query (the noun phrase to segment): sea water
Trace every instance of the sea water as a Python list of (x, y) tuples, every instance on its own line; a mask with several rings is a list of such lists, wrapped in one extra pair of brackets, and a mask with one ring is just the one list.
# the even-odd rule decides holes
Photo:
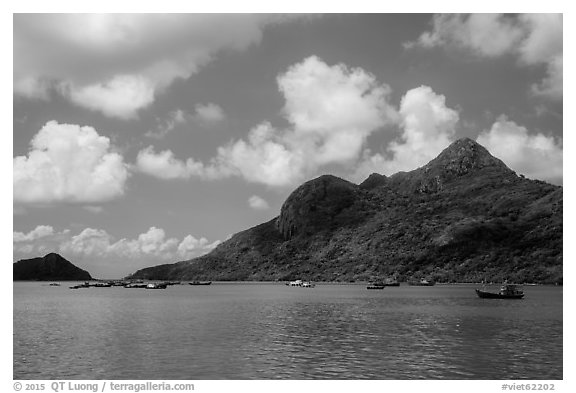
[(280, 283), (214, 283), (209, 286), (174, 285), (164, 290), (128, 289), (120, 287), (70, 290), (67, 283), (57, 287), (37, 282), (14, 282), (13, 379), (176, 379), (199, 380), (236, 379), (562, 379), (563, 338), (562, 287), (530, 286), (524, 288), (526, 295), (522, 300), (479, 299), (472, 285), (452, 285), (387, 287), (383, 290), (367, 290), (365, 285), (318, 284), (315, 288), (288, 287)]

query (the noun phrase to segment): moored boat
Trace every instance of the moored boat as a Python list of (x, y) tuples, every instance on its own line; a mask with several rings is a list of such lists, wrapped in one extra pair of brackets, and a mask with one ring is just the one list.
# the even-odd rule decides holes
[(193, 281), (188, 284), (190, 285), (211, 285), (212, 282), (210, 281), (203, 282), (199, 281)]
[(163, 283), (149, 283), (148, 285), (147, 283), (146, 289), (165, 289), (167, 288), (167, 284)]
[(384, 289), (386, 285), (381, 281), (374, 281), (376, 282), (371, 282), (367, 287), (367, 289), (380, 289), (378, 290)]
[(315, 284), (311, 282), (307, 281), (303, 281), (301, 286), (304, 288), (314, 288), (315, 286)]
[(112, 287), (112, 283), (110, 282), (98, 282), (90, 286), (98, 288), (103, 288)]
[(129, 283), (124, 285), (124, 288), (134, 289), (135, 288), (147, 288), (147, 284), (143, 283)]
[(492, 292), (478, 289), (474, 289), (479, 298), (499, 299), (522, 299), (524, 296), (524, 292), (515, 284), (503, 284), (498, 292)]

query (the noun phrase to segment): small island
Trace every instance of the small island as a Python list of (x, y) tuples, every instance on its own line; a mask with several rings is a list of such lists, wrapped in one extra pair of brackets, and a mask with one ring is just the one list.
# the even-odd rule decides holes
[(54, 253), (49, 253), (43, 257), (39, 257), (30, 259), (23, 259), (13, 264), (13, 281), (23, 280), (44, 281), (68, 281), (91, 280), (92, 278), (88, 272), (76, 266), (58, 254)]

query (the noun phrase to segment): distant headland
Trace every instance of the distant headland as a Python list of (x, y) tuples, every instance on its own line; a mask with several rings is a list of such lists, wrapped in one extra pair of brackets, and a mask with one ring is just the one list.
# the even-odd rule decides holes
[(58, 254), (54, 253), (49, 253), (43, 257), (39, 257), (30, 259), (23, 259), (13, 264), (13, 280), (56, 281), (64, 281), (91, 280), (92, 278), (89, 272), (79, 268)]

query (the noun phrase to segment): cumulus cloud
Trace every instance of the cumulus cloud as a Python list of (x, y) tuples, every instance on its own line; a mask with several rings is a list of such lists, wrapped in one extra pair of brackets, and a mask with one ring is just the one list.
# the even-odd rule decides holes
[(15, 243), (31, 241), (45, 237), (50, 236), (54, 234), (54, 230), (52, 226), (44, 225), (40, 225), (33, 229), (29, 233), (25, 234), (22, 232), (13, 232), (13, 242)]
[(218, 161), (222, 167), (228, 168), (229, 173), (238, 175), (250, 182), (260, 183), (272, 186), (285, 186), (292, 185), (300, 181), (304, 177), (308, 162), (304, 152), (285, 140), (286, 136), (279, 133), (268, 123), (264, 123), (251, 130), (246, 141), (241, 139), (232, 144), (218, 149)]
[(122, 156), (112, 150), (109, 137), (101, 136), (93, 127), (68, 124), (60, 124), (55, 121), (50, 121), (35, 135), (31, 142), (31, 149), (27, 156), (18, 156), (13, 159), (13, 196), (15, 202), (24, 203), (79, 202), (98, 202), (112, 199), (122, 195), (129, 174)]
[[(194, 176), (205, 178), (215, 178), (219, 176), (205, 176), (206, 171), (223, 176), (240, 176), (249, 181), (277, 187), (294, 185), (319, 168), (328, 164), (347, 165), (358, 159), (368, 136), (399, 119), (396, 109), (389, 102), (390, 88), (386, 85), (378, 83), (374, 76), (359, 68), (350, 68), (342, 64), (328, 65), (316, 56), (312, 56), (292, 66), (277, 78), (279, 89), (286, 99), (283, 112), (291, 127), (282, 130), (276, 129), (269, 122), (264, 122), (253, 128), (245, 139), (237, 140), (219, 148), (216, 156), (208, 167), (194, 161), (177, 161), (168, 151), (152, 156), (152, 148), (142, 152), (142, 171), (150, 174), (162, 172), (158, 170), (151, 170), (152, 166), (165, 168), (163, 178), (187, 178)], [(154, 165), (144, 162), (146, 158), (154, 158)]]
[(110, 117), (116, 117), (127, 120), (135, 118), (138, 110), (146, 107), (152, 103), (154, 99), (154, 84), (146, 78), (136, 75), (118, 75), (107, 81), (88, 85), (77, 88), (73, 86), (68, 86), (69, 96), (72, 102), (91, 110), (100, 111), (104, 114)]
[(40, 225), (26, 233), (17, 231), (13, 231), (13, 253), (16, 257), (18, 255), (27, 258), (36, 257), (58, 249), (58, 244), (69, 236), (70, 231), (67, 229), (60, 232), (55, 231), (53, 227), (49, 225)]
[(248, 203), (251, 208), (255, 210), (268, 210), (270, 207), (267, 201), (260, 197), (261, 196), (253, 195), (248, 199)]
[(204, 237), (198, 239), (191, 235), (187, 235), (177, 247), (178, 255), (183, 258), (188, 258), (199, 253), (205, 253), (213, 249), (222, 242), (218, 240), (211, 243)]
[(349, 68), (343, 64), (329, 65), (316, 56), (312, 56), (292, 66), (277, 78), (279, 88), (285, 99), (284, 114), (293, 127), (282, 131), (275, 130), (269, 123), (263, 123), (251, 130), (246, 141), (240, 140), (224, 148), (219, 149), (219, 161), (235, 169), (248, 181), (261, 183), (271, 186), (287, 186), (295, 184), (320, 167), (329, 164), (348, 165), (359, 157), (368, 135), (397, 120), (397, 113), (389, 101), (390, 87), (377, 82), (374, 76), (359, 68)]
[(137, 116), (138, 111), (152, 103), (156, 94), (166, 88), (177, 78), (188, 78), (209, 62), (218, 52), (226, 50), (242, 50), (260, 41), (264, 27), (271, 23), (280, 23), (288, 21), (263, 15), (233, 14), (15, 14), (14, 19), (14, 93), (20, 96), (46, 99), (50, 97), (48, 90), (52, 88), (78, 105), (101, 112), (108, 116), (128, 119)]
[(530, 178), (541, 179), (556, 183), (561, 183), (563, 174), (563, 151), (562, 142), (540, 133), (534, 134), (529, 134), (527, 129), (502, 116), (492, 125), (491, 130), (485, 130), (478, 136), (477, 141), (484, 146), (495, 156), (501, 159), (512, 169)]
[(163, 229), (152, 226), (146, 232), (139, 235), (134, 239), (123, 238), (115, 241), (113, 237), (104, 230), (99, 229), (87, 228), (78, 234), (61, 243), (59, 247), (60, 252), (79, 257), (122, 258), (134, 259), (151, 257), (166, 260), (171, 260), (177, 257), (188, 258), (201, 255), (208, 252), (217, 246), (220, 242), (216, 241), (211, 243), (205, 238), (196, 239), (191, 235), (187, 235), (181, 242), (176, 238), (168, 238)]
[(470, 50), (477, 55), (481, 56), (494, 57), (506, 54), (512, 54), (518, 57), (520, 64), (528, 66), (544, 65), (546, 71), (546, 75), (543, 80), (531, 86), (533, 93), (556, 99), (562, 99), (563, 65), (563, 19), (562, 14), (524, 14), (517, 16), (513, 16), (497, 14), (474, 14), (468, 15), (454, 14), (434, 15), (432, 31), (428, 31), (421, 34), (417, 41), (406, 43), (404, 47), (411, 48), (418, 46), (429, 48), (440, 46), (455, 47)]
[(388, 175), (401, 171), (405, 171), (414, 169), (425, 164), (435, 157), (450, 144), (454, 137), (456, 125), (460, 119), (457, 111), (448, 107), (444, 96), (436, 93), (429, 86), (421, 86), (410, 90), (404, 95), (401, 101), (399, 112), (402, 133), (399, 141), (393, 141), (388, 146), (388, 153), (377, 153), (373, 154), (367, 149), (353, 177), (357, 181), (363, 180), (371, 173), (376, 172)]
[(174, 153), (170, 150), (166, 150), (156, 153), (151, 145), (150, 146), (138, 152), (136, 163), (136, 168), (141, 172), (158, 178), (167, 180), (174, 179), (187, 179), (193, 176), (199, 177), (205, 179), (216, 179), (225, 177), (231, 174), (223, 166), (210, 165), (206, 166), (202, 163), (189, 158), (185, 161), (175, 158)]
[(350, 68), (343, 64), (329, 65), (316, 56), (312, 56), (290, 67), (286, 72), (277, 78), (279, 87), (285, 98), (284, 114), (293, 125), (293, 133), (286, 138), (303, 149), (313, 149), (316, 164), (321, 165), (329, 163), (345, 163), (357, 158), (368, 135), (387, 124), (394, 122), (396, 113), (388, 101), (391, 90), (389, 86), (378, 83), (374, 76), (360, 68)]

